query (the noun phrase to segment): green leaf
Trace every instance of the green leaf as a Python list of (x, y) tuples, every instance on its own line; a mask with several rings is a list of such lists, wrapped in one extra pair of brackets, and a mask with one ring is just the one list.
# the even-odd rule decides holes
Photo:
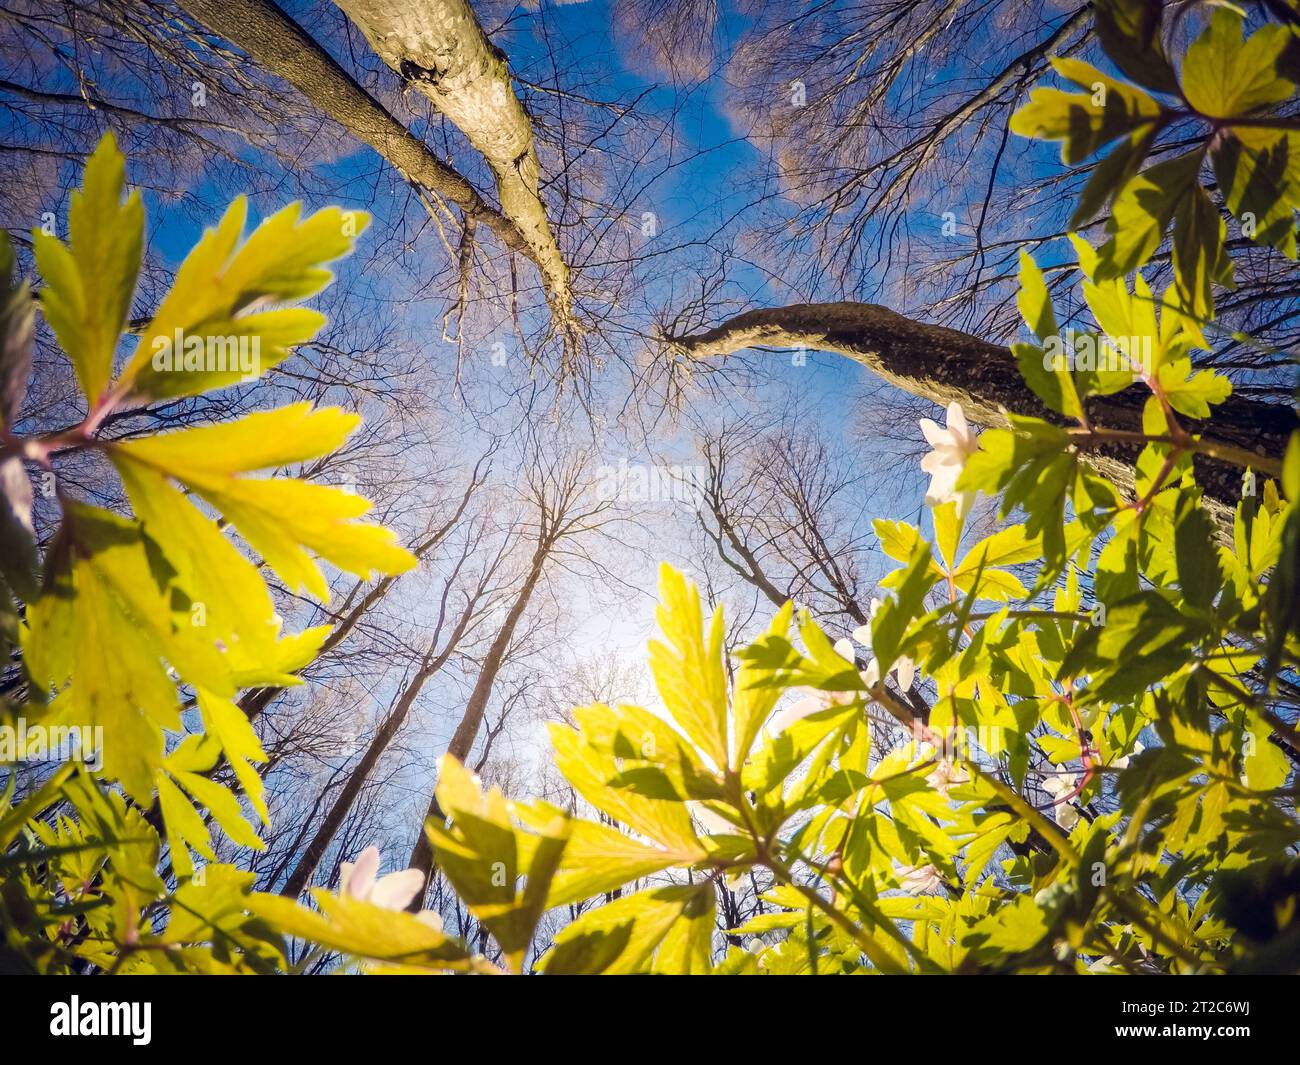
[(489, 967), (474, 959), (463, 944), (409, 913), (390, 910), (347, 896), (337, 896), (321, 889), (313, 889), (312, 894), (321, 912), (317, 913), (289, 899), (276, 895), (253, 893), (248, 900), (248, 910), (264, 919), (277, 931), (373, 964), (399, 967), (401, 971), (431, 970), (471, 971)]
[(1214, 525), (1207, 513), (1189, 494), (1179, 496), (1175, 530), (1175, 552), (1179, 582), (1184, 596), (1189, 604), (1200, 609), (1210, 608), (1224, 581), (1214, 549)]
[(957, 519), (956, 501), (948, 501), (935, 507), (933, 511), (936, 544), (946, 565), (951, 568), (957, 557), (961, 535), (961, 522)]
[(1036, 345), (1016, 342), (1011, 348), (1021, 376), (1029, 387), (1047, 407), (1059, 413), (1076, 419), (1082, 417), (1082, 407), (1074, 381), (1063, 350), (1050, 354)]
[(1091, 690), (1100, 698), (1114, 701), (1127, 700), (1168, 675), (1188, 661), (1191, 646), (1203, 633), (1203, 624), (1182, 614), (1157, 593), (1147, 590), (1109, 607), (1103, 626), (1085, 631), (1085, 636), (1071, 651), (1058, 672), (1058, 678), (1076, 677), (1088, 673), (1092, 674)]
[(310, 403), (302, 402), (251, 414), (239, 419), (148, 436), (114, 445), (133, 458), (164, 470), (199, 476), (228, 476), (279, 467), (318, 458), (336, 451), (359, 426), (361, 417), (336, 407), (313, 408)]
[[(712, 883), (706, 880), (703, 884), (657, 888), (621, 898), (584, 914), (557, 934), (553, 946), (542, 962), (545, 973), (570, 975), (627, 974), (649, 971), (655, 953), (679, 920), (692, 922), (685, 935), (698, 934), (701, 920), (712, 926)], [(668, 944), (667, 954), (679, 964), (699, 953), (678, 941)]]
[(742, 784), (746, 790), (761, 796), (783, 784), (787, 778), (822, 742), (858, 717), (861, 711), (859, 705), (851, 704), (831, 707), (796, 720), (779, 734), (768, 739), (744, 766), (742, 773)]
[[(283, 967), (285, 960), (278, 938), (261, 917), (248, 911), (248, 902), (255, 875), (226, 864), (207, 864), (201, 881), (192, 880), (181, 885), (171, 898), (171, 918), (162, 937), (163, 942), (174, 948), (178, 945), (212, 942), (218, 958), (229, 960), (237, 950), (239, 960), (248, 962), (256, 973), (269, 973)], [(179, 951), (167, 952), (174, 957)]]
[(1290, 774), (1291, 764), (1283, 748), (1272, 741), (1273, 727), (1257, 715), (1251, 715), (1249, 732), (1250, 739), (1248, 752), (1242, 763), (1247, 786), (1256, 791), (1268, 791), (1283, 786)]
[[(994, 495), (1003, 490), (1029, 466), (1037, 466), (1056, 457), (1069, 445), (1069, 437), (1065, 431), (1044, 421), (1015, 417), (1012, 430), (993, 429), (984, 431), (979, 438), (980, 451), (969, 458), (957, 485), (958, 490), (978, 490)], [(1008, 513), (1014, 504), (1003, 506), (1003, 514)]]
[(163, 821), (173, 867), (178, 877), (185, 878), (193, 876), (195, 870), (189, 851), (194, 850), (210, 862), (216, 861), (210, 834), (203, 818), (193, 805), (167, 775), (160, 773), (157, 778), (158, 802)]
[(1093, 5), (1095, 30), (1107, 55), (1126, 76), (1152, 90), (1173, 95), (1178, 91), (1178, 82), (1160, 36), (1163, 3), (1150, 0), (1095, 0)]
[(1211, 156), (1220, 190), (1229, 209), (1240, 223), (1242, 234), (1259, 243), (1273, 246), (1290, 259), (1296, 259), (1295, 211), (1300, 205), (1300, 134), (1252, 127), (1236, 127), (1217, 138), (1211, 149)]
[(910, 560), (921, 537), (919, 530), (909, 523), (887, 519), (874, 519), (872, 524), (881, 544), (882, 551), (889, 557), (901, 562), (906, 562)]
[(1095, 271), (1097, 263), (1097, 252), (1090, 243), (1076, 232), (1069, 232), (1068, 238), (1075, 252), (1079, 268), (1084, 277), (1090, 281), (1095, 280)]
[(987, 954), (996, 957), (1031, 951), (1045, 938), (1050, 929), (1048, 916), (1031, 895), (1017, 895), (1009, 902), (972, 924), (960, 941), (974, 954)]
[(133, 192), (122, 202), (126, 164), (111, 133), (105, 134), (85, 167), (82, 189), (72, 194), (68, 223), (68, 245), (39, 230), (33, 231), (33, 251), (43, 283), (40, 295), (42, 311), (71, 362), (86, 399), (94, 407), (111, 378), (116, 347), (127, 322), (141, 262), (144, 214), (139, 192)]
[[(173, 285), (156, 312), (121, 377), (138, 397), (163, 398), (197, 394), (254, 377), (282, 361), (294, 346), (311, 340), (326, 321), (318, 312), (299, 308), (261, 310), (265, 304), (301, 300), (316, 293), (331, 281), (333, 275), (321, 265), (347, 255), (368, 223), (367, 214), (330, 207), (301, 219), (301, 204), (292, 204), (268, 218), (240, 245), (247, 207), (242, 197), (232, 203), (216, 228), (209, 229), (180, 266)], [(233, 354), (240, 353), (247, 364), (255, 340), (257, 357), (251, 373)]]
[[(574, 820), (570, 822), (569, 840), (551, 883), (547, 908), (563, 906), (618, 889), (629, 883), (684, 863), (682, 855), (643, 843), (611, 826), (594, 821)], [(514, 813), (534, 830), (547, 824), (564, 812), (542, 801), (529, 804), (514, 804)]]
[[(763, 673), (749, 662), (742, 660), (736, 672), (733, 696), (732, 765), (743, 766), (756, 738), (771, 714), (781, 694), (779, 687), (757, 684)], [(788, 601), (774, 617), (767, 631), (767, 636), (784, 639), (788, 636), (794, 605)]]
[(1051, 62), (1059, 74), (1088, 91), (1071, 93), (1049, 88), (1034, 88), (1028, 102), (1012, 116), (1010, 129), (1023, 137), (1062, 141), (1062, 160), (1071, 165), (1082, 162), (1109, 142), (1155, 122), (1163, 112), (1157, 101), (1133, 85), (1112, 78), (1086, 63), (1076, 59), (1056, 57)]
[(1042, 273), (1034, 259), (1022, 248), (1019, 254), (1019, 291), (1017, 297), (1017, 305), (1026, 324), (1040, 341), (1058, 335), (1059, 331), (1049, 292)]
[(1082, 227), (1092, 220), (1141, 169), (1153, 145), (1156, 133), (1155, 126), (1142, 126), (1127, 135), (1102, 159), (1093, 167), (1068, 223), (1071, 229)]
[(446, 827), (432, 820), (425, 826), (436, 852), (438, 868), (448, 877), (461, 900), (494, 936), (513, 971), (519, 972), (540, 918), (547, 908), (547, 898), (569, 836), (568, 816), (560, 814), (534, 832), (514, 826), (506, 802), (495, 788), (484, 794), (474, 777), (450, 754), (441, 758), (436, 794), (439, 807), (452, 819)]
[(954, 575), (963, 575), (974, 572), (980, 565), (1003, 566), (1028, 562), (1038, 557), (1040, 549), (1037, 539), (1028, 535), (1023, 525), (1010, 525), (993, 533), (969, 549)]
[(550, 723), (548, 727), (557, 767), (578, 793), (595, 807), (629, 828), (663, 845), (681, 861), (692, 861), (704, 857), (704, 851), (695, 835), (686, 807), (681, 802), (649, 798), (609, 786), (608, 782), (617, 776), (620, 768), (615, 758), (601, 753), (583, 742), (579, 733), (559, 723)]
[(883, 601), (872, 622), (872, 649), (878, 663), (881, 677), (886, 675), (897, 659), (908, 625), (922, 610), (925, 597), (935, 583), (930, 545), (920, 541), (914, 551), (903, 578), (899, 583), (894, 594)]
[(177, 770), (172, 773), (176, 781), (198, 802), (207, 808), (213, 819), (238, 847), (245, 847), (258, 852), (265, 850), (265, 845), (243, 816), (238, 799), (227, 787), (197, 773)]
[(712, 939), (716, 921), (716, 892), (705, 889), (694, 892), (683, 907), (680, 918), (671, 925), (655, 953), (651, 973), (664, 975), (702, 975), (711, 972)]
[(63, 793), (80, 816), (80, 828), (84, 839), (101, 841), (115, 871), (143, 896), (150, 897), (162, 894), (165, 888), (157, 873), (160, 845), (158, 835), (146, 820), (142, 810), (130, 804), (120, 792), (104, 790), (86, 769), (80, 768), (66, 782)]
[(28, 669), (41, 687), (60, 691), (54, 707), (67, 722), (102, 726), (109, 741), (104, 744), (104, 770), (120, 780), (132, 798), (146, 801), (152, 792), (153, 770), (162, 763), (162, 728), (177, 729), (180, 723), (177, 691), (166, 669), (170, 663), (185, 681), (223, 696), (234, 694), (228, 671), (217, 649), (173, 617), (167, 584), (157, 576), (148, 543), (137, 524), (95, 508), (68, 501), (66, 521), (49, 553), (44, 593), (29, 609), (23, 644)]
[(269, 826), (269, 813), (264, 796), (264, 786), (260, 776), (250, 763), (267, 761), (267, 757), (251, 724), (241, 709), (232, 700), (217, 698), (201, 690), (196, 694), (205, 727), (205, 734), (215, 740), (226, 756), (244, 793), (249, 799), (263, 824)]
[(1211, 416), (1210, 406), (1224, 402), (1231, 394), (1232, 386), (1229, 379), (1209, 369), (1205, 369), (1192, 373), (1190, 360), (1181, 359), (1162, 366), (1158, 375), (1160, 384), (1166, 398), (1175, 410), (1192, 418), (1207, 419)]
[(1152, 166), (1129, 181), (1115, 198), (1106, 229), (1111, 238), (1099, 249), (1095, 277), (1100, 281), (1121, 277), (1138, 269), (1156, 252), (1169, 225), (1180, 212), (1186, 217), (1197, 194), (1201, 192), (1198, 180), (1203, 151), (1195, 150)]
[(1134, 276), (1131, 293), (1124, 279), (1085, 282), (1083, 288), (1085, 299), (1097, 322), (1106, 334), (1120, 372), (1117, 380), (1107, 382), (1105, 374), (1098, 374), (1097, 387), (1090, 387), (1090, 393), (1107, 394), (1118, 389), (1110, 387), (1118, 383), (1131, 384), (1138, 375), (1154, 374), (1167, 361), (1184, 358), (1199, 339), (1188, 327), (1172, 289), (1160, 301), (1156, 298), (1142, 273)]
[(727, 687), (723, 664), (723, 623), (721, 609), (714, 613), (707, 638), (704, 634), (701, 603), (696, 587), (670, 566), (662, 564), (659, 576), (660, 605), (656, 615), (665, 641), (653, 640), (649, 646), (650, 665), (659, 694), (669, 712), (689, 737), (720, 768), (727, 766), (728, 750), (727, 723)]
[(231, 542), (214, 521), (205, 515), (156, 468), (133, 458), (129, 452), (114, 448), (108, 453), (118, 471), (133, 508), (148, 535), (158, 544), (165, 544), (168, 562), (176, 571), (174, 584), (186, 597), (192, 625), (214, 642), (219, 642), (258, 662), (268, 655), (280, 625), (269, 591), (257, 569)]
[(624, 704), (613, 708), (602, 703), (574, 709), (573, 714), (584, 742), (598, 752), (622, 760), (624, 769), (620, 779), (627, 780), (629, 766), (642, 765), (660, 767), (667, 780), (671, 793), (683, 800), (719, 798), (723, 793), (723, 783), (704, 768), (688, 742), (665, 721), (643, 708)]
[[(304, 547), (343, 569), (367, 580), (374, 572), (401, 573), (414, 567), (417, 561), (385, 528), (354, 521), (370, 509), (369, 502), (349, 492), (287, 478), (257, 479), (238, 476), (252, 470), (334, 451), (358, 421), (333, 407), (313, 411), (304, 403), (274, 411), (254, 414), (234, 422), (174, 432), (114, 445), (113, 455), (142, 463), (182, 483), (218, 510), (294, 591), (305, 588), (323, 602), (328, 599), (328, 584)], [(228, 565), (232, 556), (222, 551)]]
[(1192, 319), (1198, 322), (1211, 321), (1214, 316), (1213, 288), (1216, 283), (1233, 287), (1233, 265), (1225, 250), (1226, 224), (1205, 190), (1197, 183), (1189, 188), (1175, 215), (1172, 239), (1176, 289), (1182, 306)]
[(1206, 30), (1188, 47), (1182, 68), (1183, 92), (1190, 104), (1203, 115), (1224, 119), (1247, 114), (1287, 100), (1295, 90), (1295, 85), (1277, 73), (1278, 61), (1290, 35), (1284, 26), (1273, 24), (1262, 27), (1243, 42), (1242, 37), (1243, 20), (1239, 13), (1226, 7), (1217, 7)]

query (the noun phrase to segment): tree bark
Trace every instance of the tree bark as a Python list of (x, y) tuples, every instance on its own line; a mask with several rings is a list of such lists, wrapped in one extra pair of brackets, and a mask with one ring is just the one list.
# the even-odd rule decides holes
[[(461, 719), (447, 748), (447, 753), (463, 763), (467, 760), (482, 723), (493, 688), (516, 629), (541, 578), (546, 561), (554, 544), (554, 538), (543, 533), (533, 554), (527, 575), (485, 657)], [(412, 902), (410, 909), (417, 910), (421, 908), (433, 867), (434, 856), (431, 843), (422, 823), (408, 866), (422, 871), (425, 876), (425, 886)], [(425, 820), (446, 820), (435, 795), (431, 797)]]
[(271, 0), (180, 0), (182, 8), (214, 33), (236, 45), (266, 70), (290, 83), (326, 115), (393, 165), (407, 181), (425, 188), (460, 208), (468, 218), (486, 224), (508, 248), (529, 258), (542, 268), (530, 239), (508, 217), (487, 202), (465, 178), (445, 164), (349, 75), (329, 54)]
[(514, 91), (507, 58), (487, 37), (467, 0), (334, 0), (366, 37), (378, 56), (410, 86), (423, 94), (454, 124), (489, 164), (495, 177), (502, 210), (524, 236), (543, 275), (556, 323), (568, 326), (571, 315), (568, 271), (539, 194), (540, 169), (530, 118)]
[(471, 608), (467, 607), (443, 651), (433, 657), (426, 653), (419, 669), (373, 736), (361, 758), (357, 763), (280, 891), (281, 896), (296, 899), (303, 892), (378, 762), (408, 717), (409, 712), (425, 683), (443, 667), (457, 646), (473, 613)]
[[(1023, 382), (1010, 349), (957, 330), (916, 321), (879, 305), (845, 302), (821, 304), (801, 304), (747, 311), (705, 332), (664, 338), (670, 348), (691, 358), (721, 357), (751, 347), (799, 347), (839, 353), (867, 367), (880, 378), (909, 393), (943, 405), (955, 400), (961, 403), (971, 421), (987, 426), (1006, 426), (1006, 413), (1033, 416), (1063, 425), (1067, 419), (1046, 407)], [(1214, 408), (1211, 420), (1184, 419), (1187, 430), (1273, 459), (1280, 458), (1291, 433), (1300, 425), (1294, 408), (1233, 397)], [(1194, 458), (1197, 479), (1220, 516), (1241, 499), (1243, 469), (1198, 453)], [(1087, 400), (1088, 414), (1099, 427), (1140, 431), (1144, 393), (1135, 388), (1105, 397)], [(1137, 448), (1115, 446), (1092, 458), (1121, 488), (1131, 492)]]

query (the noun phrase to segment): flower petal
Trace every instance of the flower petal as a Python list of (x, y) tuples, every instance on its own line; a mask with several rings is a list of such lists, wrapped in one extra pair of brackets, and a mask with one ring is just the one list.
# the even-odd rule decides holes
[(423, 888), (425, 883), (425, 876), (420, 870), (412, 868), (388, 874), (378, 880), (374, 887), (370, 901), (381, 908), (391, 910), (403, 910)]
[(970, 440), (969, 427), (962, 407), (959, 402), (953, 401), (948, 404), (947, 411), (947, 427), (956, 442), (963, 445)]
[(770, 736), (779, 736), (796, 721), (827, 708), (832, 703), (821, 692), (800, 699), (773, 715), (765, 727)]
[(960, 467), (954, 466), (944, 466), (931, 472), (931, 482), (925, 497), (925, 501), (928, 505), (935, 506), (954, 499), (956, 483), (960, 475)]
[(873, 658), (865, 670), (861, 671), (861, 676), (866, 687), (871, 688), (876, 686), (880, 680), (879, 661)]
[(950, 447), (954, 446), (956, 442), (951, 433), (941, 427), (930, 418), (922, 418), (918, 423), (927, 442), (933, 447), (945, 446)]
[(893, 667), (900, 689), (905, 692), (911, 688), (915, 677), (916, 670), (915, 663), (909, 658), (901, 655)]
[(363, 850), (350, 870), (342, 890), (356, 899), (368, 899), (374, 886), (380, 862), (380, 854), (378, 848), (372, 845)]

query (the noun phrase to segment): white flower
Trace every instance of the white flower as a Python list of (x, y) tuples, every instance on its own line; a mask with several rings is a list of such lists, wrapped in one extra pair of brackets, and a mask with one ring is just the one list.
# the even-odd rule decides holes
[(935, 768), (926, 778), (927, 782), (942, 796), (947, 798), (950, 787), (968, 782), (971, 778), (966, 770), (957, 766), (948, 759), (940, 759)]
[[(891, 666), (889, 672), (894, 674), (901, 691), (906, 692), (912, 687), (917, 670), (915, 662), (907, 656), (899, 655)], [(873, 658), (865, 670), (861, 671), (861, 676), (865, 685), (869, 688), (876, 686), (881, 680), (879, 663), (877, 659)]]
[[(907, 656), (899, 656), (891, 667), (890, 672), (894, 673), (901, 690), (905, 692), (911, 688), (916, 674), (916, 664)], [(864, 683), (870, 689), (881, 681), (879, 661), (872, 657), (866, 669), (860, 672)], [(852, 634), (852, 639), (862, 646), (870, 653), (872, 636), (870, 624), (857, 627)], [(852, 646), (848, 640), (839, 640), (834, 647), (838, 653), (852, 661)], [(881, 599), (872, 598), (869, 609), (869, 615), (873, 620), (881, 607)], [(841, 644), (848, 648), (848, 653), (841, 649)]]
[(728, 834), (735, 835), (738, 831), (736, 826), (700, 802), (693, 802), (689, 804), (691, 811), (701, 824), (707, 834)]
[(1112, 767), (1118, 769), (1127, 769), (1130, 763), (1130, 758), (1139, 754), (1145, 749), (1141, 741), (1136, 741), (1131, 754), (1115, 759), (1112, 763)]
[(935, 892), (941, 884), (941, 876), (935, 865), (929, 864), (920, 866), (900, 866), (896, 871), (902, 889), (910, 894), (916, 895), (929, 894)]
[[(891, 667), (890, 672), (894, 673), (900, 690), (906, 692), (912, 687), (917, 670), (914, 662), (908, 656), (899, 655)], [(875, 666), (878, 674), (878, 664), (873, 662)]]
[(921, 468), (932, 477), (925, 499), (926, 503), (933, 506), (956, 499), (959, 513), (965, 515), (976, 493), (970, 492), (956, 493), (956, 483), (969, 457), (978, 450), (977, 438), (970, 432), (962, 406), (954, 400), (947, 406), (947, 428), (941, 428), (930, 418), (921, 419), (919, 425), (932, 450), (922, 459)]
[(766, 724), (768, 735), (776, 738), (797, 721), (836, 705), (845, 705), (853, 701), (855, 694), (848, 692), (827, 692), (811, 690), (809, 693), (773, 715)]
[(1043, 787), (1053, 797), (1055, 818), (1059, 826), (1068, 831), (1077, 823), (1079, 816), (1077, 809), (1065, 798), (1075, 791), (1077, 784), (1077, 777), (1072, 774), (1047, 775), (1043, 780)]
[(425, 875), (418, 869), (407, 869), (376, 878), (380, 862), (380, 852), (374, 845), (363, 850), (356, 863), (345, 862), (341, 864), (340, 894), (373, 904), (387, 910), (404, 910), (425, 886)]

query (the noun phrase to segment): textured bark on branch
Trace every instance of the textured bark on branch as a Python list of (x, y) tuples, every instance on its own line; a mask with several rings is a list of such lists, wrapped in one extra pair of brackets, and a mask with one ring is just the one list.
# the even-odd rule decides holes
[(530, 117), (514, 91), (507, 58), (487, 37), (467, 0), (335, 0), (338, 5), (361, 30), (379, 57), (411, 87), (426, 96), (484, 157), (494, 173), (502, 210), (529, 242), (533, 260), (541, 270), (557, 325), (568, 326), (570, 319), (569, 273), (539, 194), (540, 170)]
[(541, 268), (532, 243), (512, 220), (487, 202), (465, 178), (444, 163), (364, 89), (327, 52), (271, 0), (180, 0), (182, 8), (216, 35), (236, 45), (263, 68), (291, 84), (327, 116), (381, 155), (407, 180), (430, 191), (462, 210), (467, 217), (488, 226), (508, 248), (531, 259)]
[[(722, 357), (747, 348), (806, 348), (839, 353), (863, 365), (879, 377), (909, 393), (943, 405), (955, 400), (961, 403), (971, 420), (987, 426), (1005, 426), (1008, 412), (1064, 424), (1067, 420), (1043, 405), (1022, 380), (1009, 348), (951, 328), (918, 322), (879, 305), (845, 302), (821, 304), (799, 304), (748, 311), (712, 329), (691, 335), (664, 337), (671, 349), (691, 358)], [(1213, 409), (1212, 421), (1183, 420), (1187, 429), (1216, 441), (1278, 459), (1298, 421), (1293, 407), (1261, 403), (1233, 396)], [(1098, 427), (1139, 431), (1145, 393), (1134, 387), (1112, 396), (1088, 400), (1088, 413)], [(1241, 496), (1242, 468), (1198, 454), (1194, 460), (1198, 481), (1220, 510), (1234, 507)], [(1091, 457), (1122, 489), (1132, 491), (1135, 447), (1113, 446)]]
[[(419, 668), (369, 741), (361, 757), (350, 771), (348, 777), (280, 891), (281, 896), (297, 899), (304, 891), (372, 773), (409, 716), (411, 709), (427, 681), (440, 671), (458, 648), (474, 612), (474, 603), (466, 606), (445, 646), (435, 655), (435, 647), (431, 646), (421, 662)], [(443, 615), (439, 616), (438, 629), (442, 627)]]
[[(498, 676), (504, 663), (517, 627), (541, 579), (544, 567), (554, 544), (553, 540), (544, 539), (538, 546), (531, 559), (528, 573), (488, 650), (460, 721), (447, 748), (447, 754), (465, 764), (477, 737)], [(412, 853), (408, 867), (418, 869), (425, 875), (425, 886), (412, 901), (408, 909), (418, 911), (422, 906), (434, 865), (435, 857), (431, 840), (423, 825), (430, 820), (442, 824), (446, 819), (435, 794), (431, 799)]]

